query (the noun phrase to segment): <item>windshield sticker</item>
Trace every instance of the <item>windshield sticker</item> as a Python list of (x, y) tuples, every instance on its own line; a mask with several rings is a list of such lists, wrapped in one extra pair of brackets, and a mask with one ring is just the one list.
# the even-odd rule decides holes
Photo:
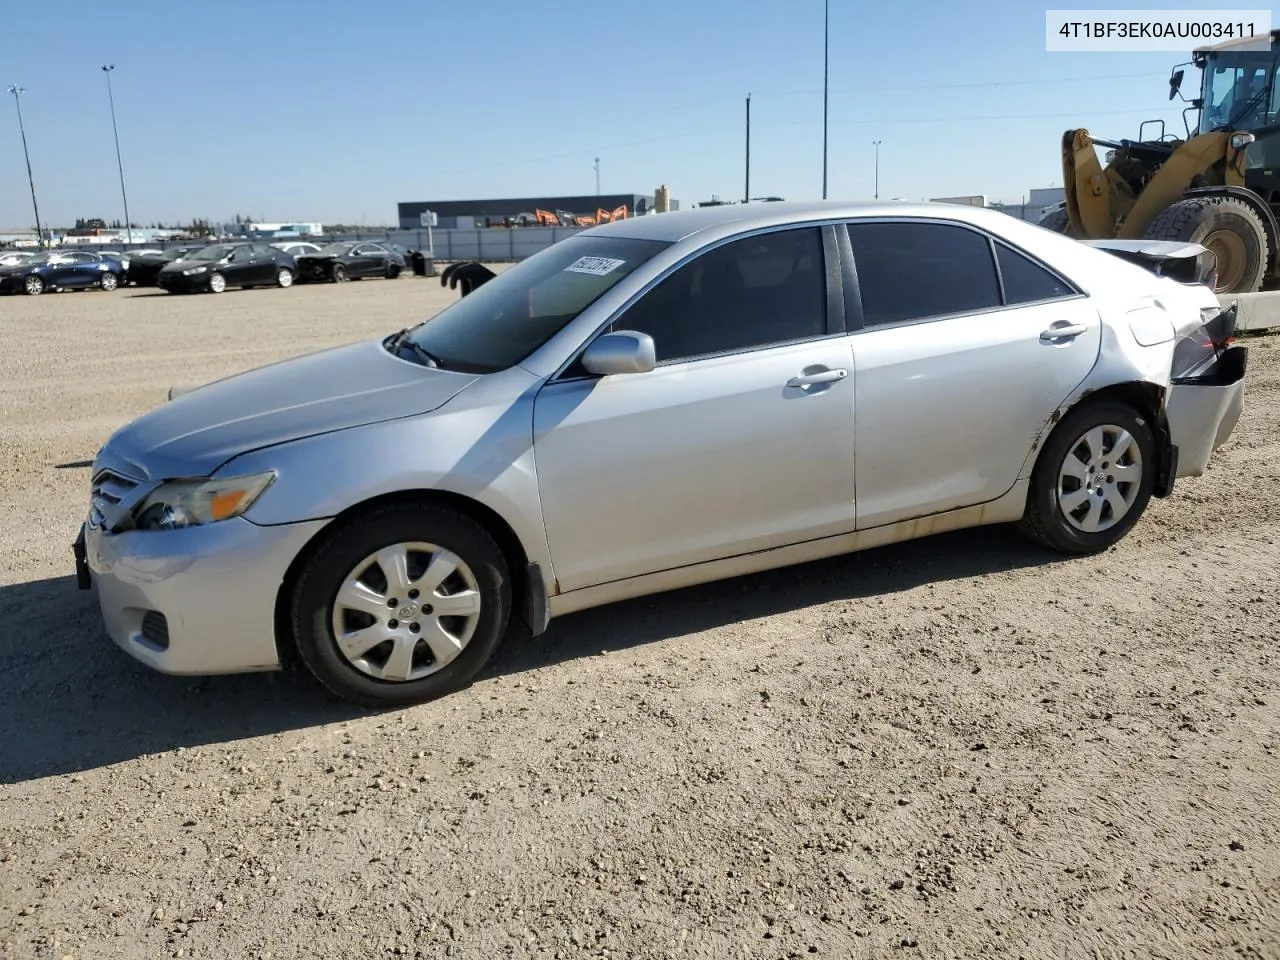
[(597, 276), (605, 276), (624, 264), (625, 260), (616, 259), (594, 256), (584, 256), (565, 268), (565, 272), (582, 273)]

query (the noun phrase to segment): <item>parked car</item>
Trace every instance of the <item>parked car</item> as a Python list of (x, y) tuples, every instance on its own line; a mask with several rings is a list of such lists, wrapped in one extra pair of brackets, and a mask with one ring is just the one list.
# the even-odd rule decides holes
[(161, 267), (156, 278), (156, 285), (169, 292), (186, 293), (198, 291), (220, 293), (232, 286), (244, 288), (273, 285), (281, 287), (291, 287), (296, 275), (296, 263), (292, 256), (265, 243), (257, 242), (211, 244)]
[(406, 261), (403, 256), (382, 244), (368, 241), (330, 243), (317, 253), (298, 256), (299, 279), (305, 282), (327, 281), (338, 282), (369, 277), (383, 277), (394, 280), (406, 268)]
[(313, 242), (303, 241), (283, 241), (272, 243), (271, 245), (297, 258), (303, 255), (316, 253), (321, 250), (321, 246)]
[(127, 281), (141, 287), (155, 286), (160, 271), (164, 266), (192, 253), (202, 248), (198, 246), (182, 246), (167, 250), (145, 251), (134, 255), (131, 261)]
[(47, 291), (99, 288), (108, 291), (116, 290), (126, 270), (119, 260), (99, 254), (74, 251), (59, 251), (37, 254), (22, 262), (6, 267), (0, 267), (0, 292), (8, 293), (23, 292), (29, 295), (38, 295)]
[(92, 465), (89, 515), (75, 548), (79, 584), (96, 587), (108, 634), (134, 657), (168, 674), (211, 674), (277, 668), (287, 647), (331, 690), (356, 703), (381, 706), (420, 702), (468, 684), (509, 632), (543, 633), (551, 617), (641, 595), (982, 524), (1013, 523), (1049, 549), (1091, 555), (1119, 542), (1155, 497), (1171, 496), (1176, 478), (1201, 474), (1240, 416), (1247, 348), (1233, 342), (1234, 318), (1203, 284), (1185, 284), (993, 210), (940, 204), (791, 203), (702, 208), (606, 224), (565, 239), (491, 278), (429, 320), (393, 334), (277, 363), (190, 390), (114, 432)]

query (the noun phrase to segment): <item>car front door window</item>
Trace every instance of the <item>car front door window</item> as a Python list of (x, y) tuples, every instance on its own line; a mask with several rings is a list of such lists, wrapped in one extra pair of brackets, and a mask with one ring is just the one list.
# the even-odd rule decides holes
[(613, 328), (642, 331), (653, 337), (657, 362), (664, 363), (820, 337), (827, 331), (822, 235), (818, 227), (767, 233), (726, 243), (696, 258), (659, 283), (613, 324)]

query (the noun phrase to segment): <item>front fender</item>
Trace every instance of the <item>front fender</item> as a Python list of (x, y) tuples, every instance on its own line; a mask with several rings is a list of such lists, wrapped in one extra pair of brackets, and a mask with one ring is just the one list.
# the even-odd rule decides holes
[(261, 526), (331, 518), (376, 497), (417, 490), (437, 490), (459, 495), (484, 505), (503, 518), (517, 536), (529, 561), (552, 573), (535, 472), (533, 444), (533, 401), (542, 380), (518, 367), (482, 378), (444, 407), (430, 413), (342, 430), (280, 444), (234, 457), (218, 471), (218, 475), (237, 475), (273, 470), (278, 478), (243, 516)]

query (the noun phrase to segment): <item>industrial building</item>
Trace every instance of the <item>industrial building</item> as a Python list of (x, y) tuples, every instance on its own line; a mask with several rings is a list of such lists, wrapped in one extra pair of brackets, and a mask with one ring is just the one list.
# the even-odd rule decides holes
[[(550, 212), (565, 211), (579, 216), (592, 215), (599, 209), (610, 211), (624, 205), (633, 217), (644, 215), (656, 209), (657, 197), (656, 193), (652, 195), (632, 194), (598, 194), (578, 196), (512, 198), (504, 199), (403, 202), (398, 204), (399, 227), (403, 230), (412, 230), (423, 226), (422, 214), (432, 212), (436, 214), (435, 226), (444, 229), (472, 229), (534, 213), (538, 210)], [(679, 209), (678, 201), (669, 200), (668, 210)]]

